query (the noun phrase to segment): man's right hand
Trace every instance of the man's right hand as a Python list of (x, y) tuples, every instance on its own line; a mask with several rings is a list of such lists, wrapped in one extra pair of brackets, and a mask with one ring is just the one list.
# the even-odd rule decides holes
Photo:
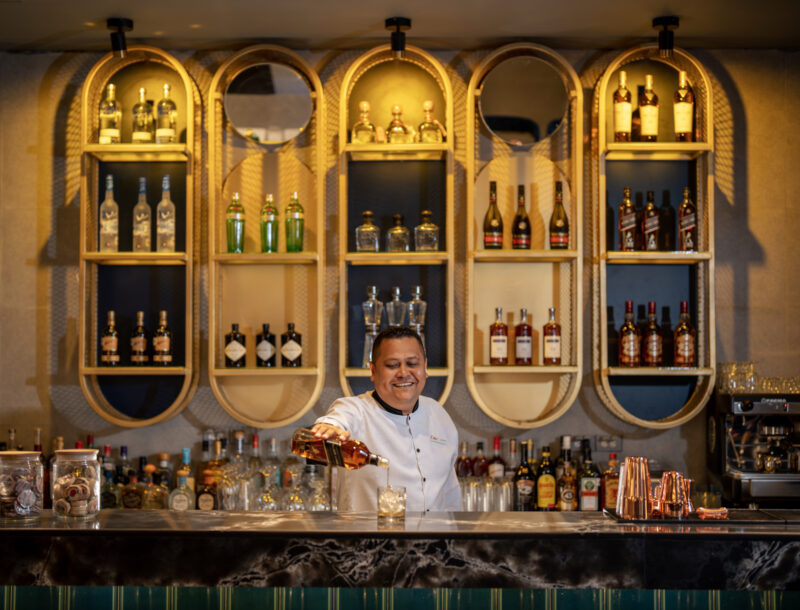
[(350, 432), (334, 425), (323, 423), (319, 423), (312, 426), (311, 430), (317, 438), (325, 439), (336, 438), (342, 441), (349, 439), (350, 435)]

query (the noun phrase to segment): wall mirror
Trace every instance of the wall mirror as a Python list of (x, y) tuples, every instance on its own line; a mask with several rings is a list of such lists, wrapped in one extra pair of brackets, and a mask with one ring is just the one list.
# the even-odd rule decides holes
[(303, 130), (311, 118), (313, 107), (309, 86), (301, 74), (288, 66), (276, 63), (262, 63), (248, 67), (237, 74), (228, 85), (224, 98), (224, 106), (226, 115), (236, 131), (244, 137), (265, 144), (279, 144), (292, 139)]
[(513, 146), (529, 146), (546, 138), (558, 129), (564, 118), (568, 105), (568, 93), (563, 75), (547, 62), (532, 56), (517, 56), (503, 61), (489, 71), (482, 83), (479, 101), (479, 113), (484, 124), (494, 135)]

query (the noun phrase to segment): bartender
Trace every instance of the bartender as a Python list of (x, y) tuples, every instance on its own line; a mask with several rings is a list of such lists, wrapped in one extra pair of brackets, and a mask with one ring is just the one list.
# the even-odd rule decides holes
[[(374, 389), (358, 396), (341, 398), (334, 401), (325, 415), (317, 419), (312, 430), (318, 438), (359, 439), (371, 450), (389, 460), (389, 485), (406, 487), (408, 512), (461, 511), (460, 487), (456, 477), (454, 466), (457, 455), (457, 430), (442, 405), (432, 398), (421, 396), (427, 377), (425, 349), (418, 334), (408, 327), (390, 327), (377, 335), (372, 348), (370, 371)], [(339, 511), (377, 511), (377, 487), (386, 485), (386, 469), (374, 466), (366, 466), (357, 470), (343, 470), (339, 485)]]

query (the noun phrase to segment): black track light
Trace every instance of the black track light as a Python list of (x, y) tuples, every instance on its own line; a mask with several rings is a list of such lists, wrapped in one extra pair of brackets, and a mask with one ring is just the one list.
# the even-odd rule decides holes
[(107, 28), (112, 31), (110, 35), (112, 51), (120, 58), (124, 58), (127, 53), (127, 46), (125, 32), (133, 30), (133, 20), (125, 18), (109, 18), (107, 21)]
[(398, 59), (403, 57), (405, 49), (405, 31), (411, 28), (411, 19), (403, 17), (393, 17), (385, 19), (385, 28), (391, 31), (391, 46), (394, 57)]
[(674, 47), (674, 35), (673, 31), (679, 27), (679, 18), (676, 16), (662, 16), (653, 19), (652, 24), (653, 28), (658, 30), (658, 41), (659, 55), (663, 58), (671, 58)]

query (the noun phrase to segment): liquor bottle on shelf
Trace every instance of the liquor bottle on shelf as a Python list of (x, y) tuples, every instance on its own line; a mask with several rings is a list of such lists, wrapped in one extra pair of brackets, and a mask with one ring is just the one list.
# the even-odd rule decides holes
[(493, 441), (493, 455), (488, 464), (488, 475), (493, 478), (498, 479), (504, 478), (505, 470), (505, 462), (501, 456), (501, 440), (500, 436), (494, 436)]
[(217, 491), (217, 487), (214, 476), (214, 471), (207, 469), (202, 472), (202, 482), (198, 487), (196, 497), (196, 510), (217, 510), (219, 506)]
[(281, 366), (286, 367), (302, 367), (302, 337), (300, 333), (296, 332), (294, 323), (288, 323), (287, 331), (281, 334)]
[(377, 299), (378, 292), (377, 287), (373, 285), (368, 285), (366, 291), (368, 299), (361, 303), (365, 326), (365, 331), (364, 346), (362, 358), (362, 368), (369, 368), (372, 357), (372, 348), (374, 341), (378, 334), (382, 320), (384, 309), (383, 303)]
[(657, 141), (658, 133), (659, 115), (659, 99), (653, 88), (653, 76), (648, 73), (645, 77), (645, 84), (643, 93), (639, 97), (639, 108), (641, 124), (641, 141), (646, 142), (653, 142)]
[(127, 479), (127, 481), (123, 486), (121, 492), (121, 500), (122, 508), (127, 509), (139, 509), (142, 507), (143, 493), (143, 487), (139, 485), (138, 476), (135, 471), (132, 470), (130, 475)]
[(444, 139), (444, 129), (440, 122), (433, 117), (434, 103), (430, 100), (423, 101), (423, 108), (424, 118), (423, 122), (419, 125), (417, 137), (418, 141), (422, 143), (441, 143)]
[(678, 367), (690, 368), (697, 366), (696, 341), (696, 331), (691, 322), (687, 301), (680, 301), (680, 319), (673, 333), (674, 349), (674, 365)]
[(410, 143), (413, 138), (409, 129), (401, 119), (402, 109), (401, 105), (394, 105), (391, 110), (392, 115), (392, 119), (386, 130), (386, 135), (388, 143), (393, 144), (403, 144)]
[(106, 177), (105, 198), (99, 209), (99, 252), (105, 252), (114, 253), (118, 252), (119, 218), (119, 207), (117, 203), (114, 199), (114, 191), (113, 176), (109, 173)]
[(385, 308), (387, 319), (387, 324), (391, 327), (403, 326), (407, 308), (407, 304), (400, 299), (401, 293), (400, 287), (394, 286), (391, 290), (392, 299), (385, 304)]
[(530, 249), (531, 245), (531, 227), (529, 218), (526, 211), (525, 192), (525, 185), (518, 185), (518, 203), (516, 212), (512, 222), (512, 249)]
[(521, 308), (520, 313), (520, 323), (515, 326), (515, 365), (532, 365), (532, 328), (528, 321), (527, 308)]
[(157, 456), (158, 460), (158, 464), (155, 471), (156, 483), (171, 489), (173, 487), (174, 479), (171, 465), (170, 464), (170, 454), (166, 452), (159, 452)]
[(183, 474), (186, 478), (186, 483), (193, 492), (195, 490), (196, 482), (194, 471), (191, 460), (191, 448), (183, 448), (181, 454), (181, 462), (177, 471), (177, 476)]
[(278, 209), (275, 207), (272, 194), (267, 194), (265, 200), (260, 212), (261, 253), (274, 253), (278, 252), (278, 234), (279, 222), (278, 218), (279, 214)]
[(680, 251), (697, 251), (697, 218), (696, 207), (691, 198), (691, 191), (689, 187), (683, 188), (683, 199), (678, 208), (678, 243)]
[(153, 335), (153, 362), (155, 365), (168, 366), (172, 365), (173, 361), (172, 350), (172, 334), (167, 323), (167, 311), (162, 309), (159, 313), (159, 324)]
[(599, 470), (592, 460), (590, 443), (589, 439), (584, 439), (582, 442), (583, 461), (581, 470), (578, 477), (579, 501), (579, 511), (600, 511), (601, 474)]
[(245, 228), (245, 215), (244, 208), (240, 201), (239, 193), (235, 191), (231, 202), (226, 211), (226, 231), (227, 253), (244, 253)]
[(631, 188), (626, 186), (623, 190), (623, 198), (618, 210), (619, 251), (635, 251), (638, 238), (637, 216), (635, 207), (631, 199)]
[(261, 367), (276, 367), (276, 358), (275, 335), (271, 333), (269, 324), (262, 324), (262, 331), (256, 335), (256, 366)]
[(432, 212), (424, 209), (421, 213), (421, 224), (415, 227), (414, 232), (414, 237), (415, 251), (437, 251), (439, 242), (439, 227), (432, 222)]
[(542, 460), (539, 468), (536, 481), (536, 499), (538, 511), (552, 511), (556, 510), (556, 483), (555, 474), (550, 459), (550, 447), (545, 447), (542, 452)]
[(653, 300), (648, 303), (648, 317), (644, 332), (642, 334), (642, 343), (641, 352), (643, 365), (657, 367), (661, 366), (663, 361), (663, 347), (662, 334), (657, 322), (656, 304)]
[(609, 460), (607, 469), (603, 472), (601, 480), (602, 493), (601, 494), (601, 509), (616, 510), (616, 502), (620, 476), (618, 467), (617, 454), (613, 452), (609, 454)]
[(571, 446), (571, 435), (563, 435), (561, 439), (561, 450), (559, 456), (556, 460), (554, 469), (556, 481), (562, 476), (566, 467), (572, 465)]
[[(641, 126), (640, 107), (638, 107), (632, 112), (631, 125), (631, 141), (641, 141)], [(641, 98), (644, 93), (644, 85), (638, 85), (636, 96), (637, 101)]]
[(409, 325), (421, 338), (424, 346), (426, 346), (426, 336), (424, 331), (427, 306), (427, 302), (421, 299), (422, 289), (421, 285), (414, 285), (411, 290), (411, 299), (408, 303), (408, 315)]
[(688, 83), (687, 75), (686, 71), (679, 71), (678, 87), (673, 96), (673, 110), (675, 141), (680, 142), (693, 142), (694, 95), (692, 90)]
[(561, 326), (556, 321), (556, 315), (555, 308), (551, 307), (548, 311), (549, 316), (548, 321), (543, 328), (543, 365), (561, 365)]
[(563, 472), (557, 480), (557, 505), (559, 511), (570, 512), (578, 510), (578, 486), (574, 470), (574, 466), (570, 459), (564, 463)]
[(374, 143), (376, 139), (375, 125), (369, 120), (370, 104), (366, 101), (361, 101), (358, 106), (359, 112), (359, 119), (353, 126), (351, 130), (351, 142), (355, 144), (365, 144)]
[(641, 193), (637, 193), (634, 199), (634, 207), (636, 215), (636, 239), (634, 249), (637, 251), (644, 250), (644, 240), (642, 231), (644, 207)]
[(304, 239), (304, 210), (299, 202), (298, 193), (293, 192), (285, 212), (286, 248), (286, 252), (299, 252), (303, 251)]
[[(119, 462), (116, 469), (116, 483), (123, 485), (127, 484), (131, 476), (135, 475), (135, 471), (128, 457), (128, 453), (127, 446), (120, 446), (119, 457)], [(62, 440), (62, 446), (63, 444), (63, 438)]]
[(163, 86), (163, 98), (157, 103), (156, 110), (156, 119), (157, 123), (156, 127), (155, 138), (156, 143), (172, 143), (176, 142), (176, 130), (177, 106), (170, 96), (170, 85), (166, 83)]
[(476, 455), (472, 461), (472, 475), (478, 477), (488, 475), (488, 468), (489, 464), (487, 459), (484, 454), (483, 443), (484, 442), (480, 441), (476, 443)]
[(637, 367), (641, 365), (641, 339), (639, 330), (634, 323), (633, 302), (627, 299), (624, 306), (626, 307), (624, 321), (618, 333), (619, 357), (618, 365), (622, 367)]
[(489, 327), (490, 343), (490, 365), (504, 365), (508, 364), (508, 329), (502, 318), (503, 309), (500, 306), (495, 309), (496, 315), (496, 321)]
[(148, 144), (153, 143), (155, 132), (155, 123), (151, 104), (146, 98), (146, 89), (143, 87), (139, 89), (139, 95), (138, 100), (132, 110), (133, 125), (132, 136), (132, 142), (136, 144)]
[(171, 200), (170, 189), (170, 179), (169, 175), (164, 175), (162, 181), (162, 198), (157, 207), (156, 213), (157, 219), (157, 252), (175, 252), (176, 216), (176, 209), (174, 204)]
[(397, 213), (392, 216), (393, 222), (393, 227), (388, 230), (386, 234), (386, 252), (408, 252), (410, 249), (410, 232), (408, 228), (404, 226), (404, 215)]
[(268, 449), (263, 461), (262, 473), (264, 478), (264, 487), (268, 488), (273, 485), (281, 485), (281, 461), (278, 455), (278, 440), (274, 437), (270, 437), (268, 444)]
[(149, 362), (148, 347), (148, 334), (144, 325), (144, 311), (137, 311), (136, 316), (136, 324), (132, 331), (130, 342), (131, 352), (131, 364), (134, 366), (147, 366)]
[(355, 233), (356, 251), (361, 252), (379, 252), (380, 229), (373, 221), (374, 215), (372, 211), (365, 209), (362, 213), (362, 224), (355, 228)]
[(660, 238), (661, 240), (660, 249), (664, 251), (676, 251), (676, 245), (675, 237), (676, 219), (675, 209), (671, 204), (669, 191), (664, 191), (662, 199), (662, 204), (659, 210), (660, 219), (659, 222)]
[(113, 83), (109, 83), (106, 88), (106, 96), (100, 103), (98, 112), (99, 116), (98, 144), (116, 144), (120, 142), (120, 130), (122, 113), (121, 108), (115, 96), (116, 88)]
[(614, 142), (631, 142), (631, 128), (632, 112), (631, 93), (627, 86), (627, 76), (626, 71), (620, 70), (618, 75), (619, 81), (618, 87), (614, 93), (613, 100)]
[(137, 253), (151, 252), (151, 208), (147, 201), (146, 184), (146, 178), (139, 177), (138, 200), (133, 209), (133, 251)]
[(643, 250), (648, 251), (657, 251), (660, 247), (660, 213), (654, 202), (654, 191), (647, 191), (646, 198), (646, 204), (642, 213), (641, 233), (643, 237)]
[(503, 249), (503, 221), (497, 203), (497, 190), (495, 181), (490, 181), (489, 204), (484, 220), (483, 231), (484, 249)]
[(121, 507), (121, 491), (120, 487), (114, 480), (114, 475), (113, 471), (103, 470), (103, 483), (101, 487), (100, 500), (100, 505), (102, 509), (116, 509)]
[(529, 465), (528, 456), (528, 448), (527, 444), (523, 442), (520, 446), (520, 461), (513, 478), (513, 511), (532, 511), (536, 510), (537, 499), (536, 488), (536, 478)]
[(518, 462), (517, 457), (518, 456), (517, 449), (517, 440), (512, 438), (509, 442), (508, 458), (506, 461), (505, 477), (513, 477), (515, 473)]
[(669, 306), (663, 306), (660, 327), (662, 338), (662, 366), (672, 366), (673, 364), (674, 345), (673, 340), (673, 332)]
[(534, 439), (528, 439), (527, 441), (523, 441), (528, 447), (528, 462), (530, 467), (535, 474), (538, 473), (538, 468), (537, 461), (535, 457), (534, 446)]
[(171, 491), (168, 500), (168, 509), (177, 511), (194, 510), (196, 507), (196, 499), (194, 491), (188, 482), (186, 471), (180, 471), (178, 476), (176, 488)]
[(119, 334), (116, 327), (114, 310), (107, 311), (107, 324), (101, 336), (101, 353), (100, 362), (101, 366), (117, 366), (120, 364), (119, 341)]
[(562, 181), (556, 181), (555, 186), (555, 201), (553, 211), (550, 220), (549, 230), (550, 234), (549, 237), (550, 249), (568, 249), (569, 245), (569, 221), (562, 201), (563, 197), (562, 185)]
[(343, 441), (335, 440), (324, 440), (316, 437), (309, 428), (299, 428), (293, 434), (291, 441), (291, 452), (297, 456), (332, 466), (342, 466), (350, 470), (354, 470), (369, 465), (389, 467), (388, 459), (371, 452), (363, 442), (352, 439)]
[(468, 454), (468, 445), (467, 441), (462, 441), (460, 444), (460, 454), (455, 463), (455, 469), (457, 477), (461, 478), (469, 476), (472, 476), (472, 470), (473, 466), (472, 461)]
[(225, 335), (225, 344), (224, 351), (226, 367), (240, 368), (246, 366), (246, 338), (244, 334), (240, 332), (238, 323), (233, 323), (231, 332)]

